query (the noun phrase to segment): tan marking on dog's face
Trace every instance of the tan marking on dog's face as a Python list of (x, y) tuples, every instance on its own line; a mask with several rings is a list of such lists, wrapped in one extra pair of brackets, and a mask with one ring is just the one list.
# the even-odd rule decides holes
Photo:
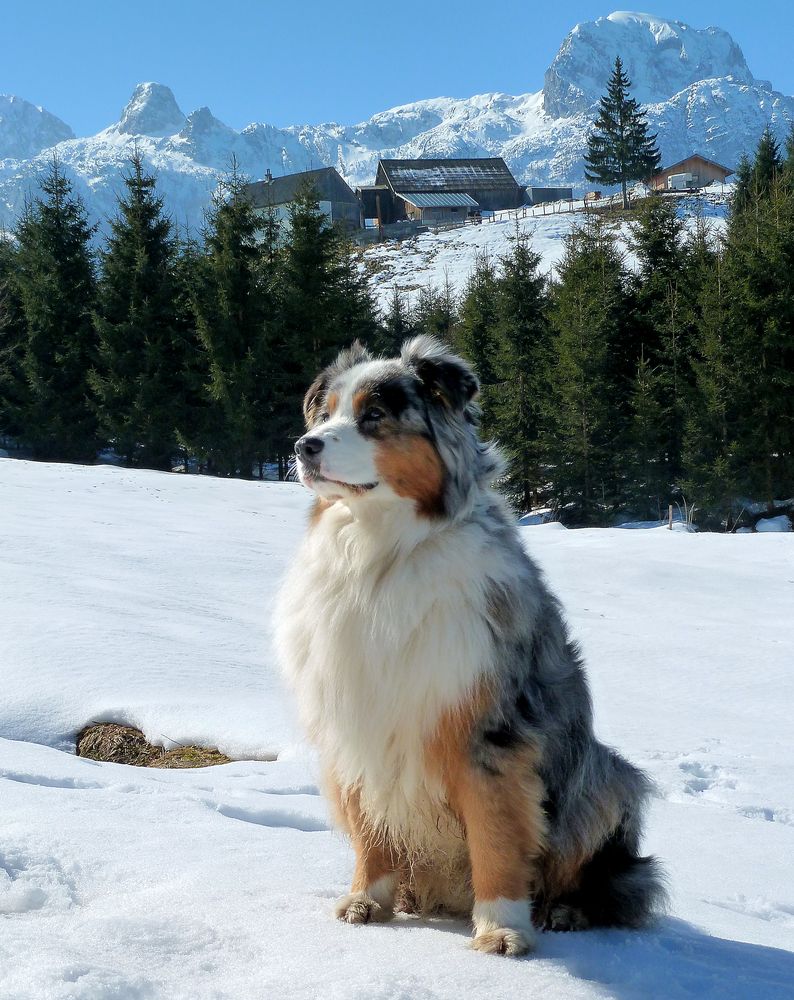
[(356, 420), (360, 418), (362, 414), (371, 404), (372, 394), (370, 390), (366, 389), (355, 391), (352, 396), (352, 406), (353, 416)]
[(337, 392), (330, 392), (326, 398), (325, 409), (329, 416), (333, 416), (339, 404), (339, 396)]
[(538, 882), (538, 865), (545, 847), (547, 823), (542, 804), (545, 794), (544, 784), (538, 774), (539, 752), (526, 744), (503, 754), (498, 772), (492, 773), (476, 763), (472, 756), (472, 742), (477, 725), (494, 703), (487, 685), (481, 685), (467, 701), (446, 712), (426, 747), (425, 756), (428, 767), (439, 776), (444, 785), (450, 806), (463, 823), (472, 866), (472, 883), (477, 900), (524, 899)]
[[(377, 439), (404, 432), (398, 417), (394, 415), (380, 395), (378, 386), (368, 386), (353, 393), (352, 400), (352, 408), (353, 418), (357, 421), (367, 423), (366, 437)], [(366, 421), (367, 413), (374, 410), (381, 414), (376, 422)]]
[(384, 427), (384, 436), (379, 436), (375, 449), (375, 466), (381, 481), (386, 482), (398, 496), (415, 500), (418, 514), (429, 517), (443, 513), (444, 466), (436, 449), (427, 438), (417, 434), (398, 433), (393, 435)]

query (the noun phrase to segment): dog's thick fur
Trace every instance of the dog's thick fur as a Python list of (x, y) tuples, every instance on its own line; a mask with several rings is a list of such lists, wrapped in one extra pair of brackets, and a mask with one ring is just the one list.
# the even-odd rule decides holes
[(639, 856), (642, 814), (649, 787), (644, 775), (594, 737), (589, 693), (578, 649), (569, 639), (559, 606), (519, 541), (513, 517), (490, 484), (501, 468), (498, 453), (476, 437), (476, 378), (467, 365), (432, 338), (420, 337), (406, 344), (399, 359), (374, 359), (356, 345), (314, 382), (304, 401), (308, 432), (297, 444), (299, 476), (317, 495), (306, 538), (283, 588), (277, 613), (279, 651), (310, 737), (317, 746), (339, 824), (352, 838), (357, 860), (351, 893), (338, 902), (337, 915), (348, 922), (388, 919), (396, 909), (472, 915), (477, 949), (519, 955), (533, 947), (535, 928), (575, 929), (596, 925), (642, 926), (663, 901), (662, 881), (653, 858)]

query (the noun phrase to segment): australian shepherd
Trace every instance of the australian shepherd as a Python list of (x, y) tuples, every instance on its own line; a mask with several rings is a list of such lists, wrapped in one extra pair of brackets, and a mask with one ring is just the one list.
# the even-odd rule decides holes
[(533, 949), (538, 929), (569, 930), (599, 925), (643, 926), (663, 901), (663, 883), (654, 858), (639, 855), (643, 808), (650, 789), (646, 776), (594, 737), (590, 696), (579, 652), (568, 634), (559, 605), (520, 542), (513, 516), (491, 484), (502, 468), (497, 450), (477, 438), (476, 377), (466, 363), (434, 339), (423, 335), (405, 344), (398, 359), (373, 358), (359, 344), (346, 351), (310, 386), (304, 404), (307, 432), (295, 445), (299, 478), (316, 496), (306, 537), (282, 589), (276, 617), (280, 656), (310, 738), (317, 747), (335, 816), (352, 841), (356, 859), (351, 891), (337, 902), (336, 915), (348, 924), (387, 920), (396, 912), (464, 914), (473, 920), (475, 949), (516, 956)]

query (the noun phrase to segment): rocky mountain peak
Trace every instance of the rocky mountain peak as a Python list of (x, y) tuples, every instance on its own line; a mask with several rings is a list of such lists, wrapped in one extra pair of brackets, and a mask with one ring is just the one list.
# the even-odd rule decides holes
[(635, 12), (614, 12), (608, 16), (579, 24), (566, 37), (544, 77), (544, 106), (546, 113), (553, 117), (566, 117), (590, 109), (603, 93), (616, 56), (620, 56), (633, 86), (633, 95), (643, 103), (658, 103), (669, 99), (685, 88), (701, 80), (729, 78), (738, 83), (752, 84), (754, 79), (739, 46), (727, 32), (715, 27), (697, 29), (679, 21)]
[(173, 135), (182, 129), (186, 121), (185, 116), (179, 107), (173, 93), (169, 87), (155, 82), (145, 82), (137, 85), (118, 122), (113, 128), (117, 132), (132, 135), (144, 135), (158, 137)]
[(0, 95), (0, 160), (7, 158), (15, 158), (19, 159), (31, 157), (63, 140), (75, 138), (71, 128), (53, 114), (19, 97), (7, 95)]

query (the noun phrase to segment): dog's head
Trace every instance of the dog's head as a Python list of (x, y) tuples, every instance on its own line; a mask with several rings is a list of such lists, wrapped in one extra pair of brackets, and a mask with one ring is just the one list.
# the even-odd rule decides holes
[(303, 407), (308, 432), (295, 443), (300, 481), (327, 500), (394, 502), (398, 500), (412, 500), (420, 516), (451, 515), (470, 485), (485, 470), (487, 450), (476, 439), (474, 398), (478, 390), (478, 380), (468, 365), (433, 338), (422, 335), (406, 343), (398, 359), (374, 358), (358, 343), (340, 354), (336, 361), (318, 376), (306, 394)]

